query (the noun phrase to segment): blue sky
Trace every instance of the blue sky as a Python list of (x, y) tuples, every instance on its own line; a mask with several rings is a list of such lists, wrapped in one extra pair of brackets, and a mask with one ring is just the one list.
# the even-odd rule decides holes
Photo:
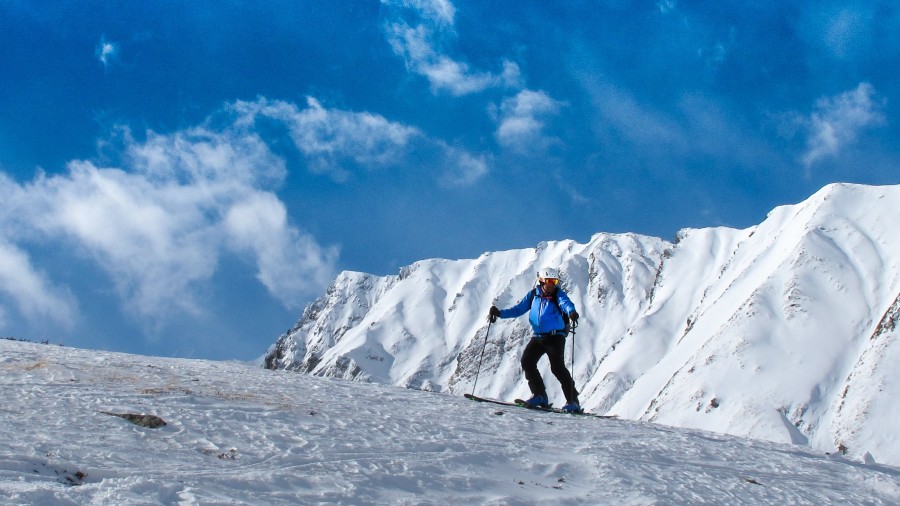
[(540, 241), (570, 238), (583, 242), (596, 232), (633, 232), (671, 239), (680, 228), (718, 226), (742, 228), (761, 222), (774, 206), (801, 201), (829, 182), (900, 184), (900, 138), (897, 124), (900, 84), (900, 8), (888, 1), (706, 2), (675, 0), (574, 2), (402, 0), (236, 2), (128, 1), (33, 2), (12, 0), (0, 4), (0, 335), (153, 355), (227, 359), (255, 359), (288, 327), (341, 269), (394, 275), (400, 267), (425, 258), (473, 258), (486, 251), (531, 247)]

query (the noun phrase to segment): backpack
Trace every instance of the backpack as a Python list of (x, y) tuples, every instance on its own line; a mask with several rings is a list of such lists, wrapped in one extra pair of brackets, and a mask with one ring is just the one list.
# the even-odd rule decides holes
[[(558, 300), (558, 290), (555, 290), (551, 299), (554, 304), (557, 310), (562, 317), (564, 323), (564, 327), (563, 332), (567, 335), (570, 331), (570, 319), (568, 315), (562, 310)], [(539, 288), (535, 287), (531, 292), (532, 301), (531, 302), (532, 304), (535, 297), (540, 297)]]

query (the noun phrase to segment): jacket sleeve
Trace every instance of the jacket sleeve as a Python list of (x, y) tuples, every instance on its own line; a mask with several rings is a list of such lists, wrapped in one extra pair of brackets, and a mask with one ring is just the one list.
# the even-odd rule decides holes
[(510, 308), (500, 310), (500, 318), (511, 318), (521, 316), (530, 310), (533, 299), (533, 291), (529, 291), (520, 301), (520, 302)]
[(576, 309), (573, 303), (568, 296), (563, 290), (559, 289), (557, 297), (561, 308), (563, 312), (567, 315)]

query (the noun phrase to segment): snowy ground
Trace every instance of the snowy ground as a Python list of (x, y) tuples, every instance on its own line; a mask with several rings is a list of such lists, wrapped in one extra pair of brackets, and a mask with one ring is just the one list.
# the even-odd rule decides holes
[[(0, 504), (501, 504), (900, 504), (900, 469), (854, 461), (801, 448), (658, 425), (544, 413), (477, 403), (459, 397), (312, 377), (234, 363), (146, 357), (0, 340)], [(163, 428), (146, 428), (101, 412), (154, 414), (168, 422)]]

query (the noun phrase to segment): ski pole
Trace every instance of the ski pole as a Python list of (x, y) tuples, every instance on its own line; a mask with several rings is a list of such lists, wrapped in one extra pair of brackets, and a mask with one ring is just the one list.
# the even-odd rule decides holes
[(475, 380), (473, 384), (472, 395), (474, 396), (477, 383), (486, 347), (491, 326), (494, 321), (494, 317), (489, 317), (489, 324), (485, 334), (484, 342), (480, 357), (476, 374)]
[(577, 326), (577, 321), (573, 321), (570, 330), (572, 337), (571, 367), (570, 369), (571, 371), (572, 381), (570, 387), (570, 399), (574, 399), (576, 390), (575, 385), (575, 370), (574, 366), (575, 354), (575, 329)]

